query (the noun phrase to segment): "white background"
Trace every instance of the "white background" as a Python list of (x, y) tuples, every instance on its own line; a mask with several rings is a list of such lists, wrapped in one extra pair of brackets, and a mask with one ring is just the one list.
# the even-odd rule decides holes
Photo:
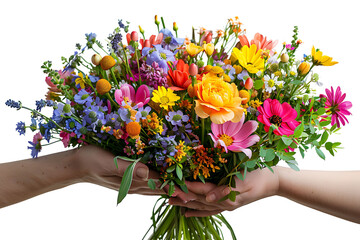
[[(337, 153), (335, 158), (326, 153), (328, 159), (324, 161), (312, 153), (308, 153), (305, 159), (298, 159), (300, 169), (339, 170), (360, 170), (360, 164), (358, 156), (359, 120), (359, 36), (358, 25), (360, 20), (355, 1), (346, 0), (340, 1), (212, 1), (96, 1), (22, 1), (1, 2), (0, 11), (1, 80), (0, 95), (0, 124), (1, 128), (0, 147), (1, 152), (0, 163), (28, 158), (31, 152), (27, 150), (28, 141), (32, 139), (32, 133), (20, 137), (15, 130), (15, 124), (21, 120), (29, 123), (29, 115), (26, 110), (18, 111), (6, 107), (4, 103), (9, 98), (20, 100), (27, 106), (35, 106), (35, 100), (42, 99), (46, 91), (45, 76), (39, 68), (45, 60), (52, 60), (56, 68), (61, 69), (60, 56), (70, 56), (75, 49), (75, 43), (85, 43), (84, 34), (92, 32), (97, 34), (99, 40), (103, 41), (116, 26), (118, 18), (132, 22), (130, 30), (138, 30), (138, 25), (142, 26), (147, 37), (157, 31), (153, 23), (154, 15), (163, 16), (168, 28), (172, 29), (172, 22), (177, 21), (180, 35), (191, 37), (191, 26), (215, 30), (223, 28), (228, 18), (239, 16), (250, 39), (257, 32), (279, 41), (278, 50), (284, 41), (290, 42), (294, 24), (299, 26), (299, 37), (303, 42), (298, 53), (310, 54), (312, 45), (341, 63), (332, 67), (320, 67), (316, 68), (325, 87), (340, 85), (348, 100), (353, 102), (352, 114), (349, 118), (350, 124), (344, 127), (339, 136), (331, 136), (330, 140), (342, 142), (345, 148)], [(128, 196), (121, 205), (116, 206), (117, 192), (88, 184), (78, 184), (60, 190), (54, 191), (8, 207), (0, 209), (0, 239), (62, 239), (141, 239), (150, 223), (150, 215), (156, 197)], [(360, 233), (359, 225), (324, 214), (279, 197), (272, 197), (224, 214), (232, 225), (239, 239), (359, 239)], [(40, 154), (43, 155), (63, 150), (62, 143), (44, 149)], [(359, 191), (359, 186), (354, 186), (354, 191)]]

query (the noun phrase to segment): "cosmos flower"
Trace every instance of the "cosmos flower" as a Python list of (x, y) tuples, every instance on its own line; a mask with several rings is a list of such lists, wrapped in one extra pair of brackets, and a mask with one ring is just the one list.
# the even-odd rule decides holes
[(352, 107), (352, 103), (349, 101), (344, 101), (346, 94), (342, 94), (340, 87), (337, 87), (336, 92), (335, 93), (333, 87), (331, 87), (331, 90), (327, 89), (325, 90), (326, 92), (326, 96), (322, 94), (320, 97), (324, 97), (327, 99), (325, 103), (325, 107), (331, 115), (331, 125), (333, 125), (336, 123), (338, 128), (340, 127), (340, 123), (345, 126), (345, 120), (348, 124), (348, 119), (344, 116), (348, 115), (352, 115), (351, 114), (348, 110)]
[(224, 148), (227, 153), (229, 149), (231, 152), (242, 152), (251, 158), (252, 154), (251, 149), (247, 148), (253, 145), (261, 139), (258, 135), (250, 135), (257, 129), (258, 123), (255, 121), (251, 120), (244, 123), (246, 117), (243, 115), (240, 121), (236, 123), (229, 121), (222, 124), (218, 124), (212, 123), (211, 126), (212, 133), (208, 133), (214, 142), (214, 147), (220, 145)]

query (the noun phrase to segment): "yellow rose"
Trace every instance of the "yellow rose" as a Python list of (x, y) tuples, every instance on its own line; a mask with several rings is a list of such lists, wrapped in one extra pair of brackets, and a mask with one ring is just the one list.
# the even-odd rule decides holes
[(228, 121), (236, 122), (240, 121), (243, 113), (243, 109), (240, 105), (242, 100), (239, 96), (239, 91), (234, 83), (230, 84), (224, 81), (220, 78), (213, 74), (207, 74), (203, 76), (202, 82), (201, 82), (196, 85), (196, 96), (199, 99), (195, 100), (196, 104), (195, 110), (197, 115), (201, 118), (205, 118), (210, 117), (211, 121), (216, 124), (222, 124)]

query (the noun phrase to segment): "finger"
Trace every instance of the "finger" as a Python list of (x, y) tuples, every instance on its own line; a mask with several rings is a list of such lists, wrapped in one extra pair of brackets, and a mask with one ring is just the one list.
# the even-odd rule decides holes
[(210, 191), (217, 187), (215, 184), (209, 183), (195, 182), (185, 181), (187, 182), (185, 182), (189, 191), (193, 193), (201, 195), (205, 195)]
[(188, 209), (185, 213), (185, 217), (205, 217), (214, 215), (218, 214), (222, 212), (221, 210), (209, 211), (201, 211)]
[(195, 201), (185, 202), (178, 198), (170, 198), (168, 202), (170, 205), (174, 205), (184, 207), (191, 209), (198, 210), (210, 211), (221, 210), (225, 210), (219, 205), (207, 205), (201, 202)]
[[(135, 179), (147, 181), (149, 175), (149, 171), (148, 167), (144, 164), (139, 162), (137, 163), (136, 163), (133, 174), (133, 178)], [(117, 158), (117, 166), (118, 164), (117, 174), (118, 176), (123, 177), (124, 174), (126, 170), (131, 163), (131, 162), (123, 160), (120, 159), (122, 158)]]
[(206, 201), (209, 202), (217, 202), (230, 193), (230, 188), (227, 186), (220, 186), (213, 189), (206, 194)]

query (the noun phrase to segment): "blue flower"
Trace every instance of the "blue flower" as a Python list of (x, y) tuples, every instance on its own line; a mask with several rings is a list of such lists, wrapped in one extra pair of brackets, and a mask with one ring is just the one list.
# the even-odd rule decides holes
[(92, 83), (96, 83), (100, 78), (96, 76), (90, 75), (88, 75), (88, 77)]
[(21, 103), (19, 101), (15, 101), (10, 99), (6, 101), (5, 104), (11, 108), (17, 108), (18, 111), (21, 107)]
[(16, 126), (16, 131), (20, 132), (19, 133), (19, 135), (25, 135), (25, 123), (21, 121), (17, 123)]
[(170, 30), (166, 29), (162, 29), (161, 31), (160, 29), (160, 33), (163, 33), (163, 40), (161, 44), (165, 49), (168, 49), (173, 50), (177, 48), (181, 45), (183, 45), (185, 39), (183, 38), (175, 38)]
[(155, 45), (154, 48), (149, 48), (147, 47), (143, 48), (142, 53), (143, 56), (147, 56), (146, 63), (146, 64), (151, 65), (152, 65), (153, 62), (157, 62), (160, 68), (161, 67), (166, 72), (168, 72), (168, 66), (167, 62), (170, 61), (175, 61), (174, 53), (172, 51), (164, 49), (159, 45)]
[(31, 118), (30, 130), (31, 129), (33, 131), (37, 130), (37, 123), (35, 118)]
[(95, 106), (91, 105), (84, 110), (84, 114), (85, 114), (84, 118), (87, 123), (91, 124), (95, 122), (100, 119), (100, 120), (104, 119), (104, 114), (99, 106)]
[(54, 123), (50, 122), (46, 124), (39, 123), (39, 127), (41, 135), (49, 142), (51, 138), (51, 128), (52, 130), (55, 126)]
[(85, 34), (86, 38), (88, 42), (94, 42), (96, 38), (96, 34), (95, 33), (91, 33), (89, 34)]
[(30, 141), (27, 143), (30, 143), (31, 146), (27, 148), (30, 149), (31, 149), (31, 155), (33, 158), (37, 158), (38, 156), (38, 154), (41, 150), (41, 146), (40, 142), (34, 143)]
[(76, 129), (76, 121), (72, 118), (68, 119), (65, 121), (66, 127), (65, 125), (66, 129), (67, 129), (72, 131)]
[(91, 103), (92, 101), (92, 99), (89, 93), (84, 89), (80, 90), (74, 97), (74, 101), (77, 103), (82, 104)]
[(75, 124), (76, 125), (75, 128), (74, 132), (77, 136), (77, 138), (79, 138), (83, 135), (87, 134), (88, 130), (86, 126), (86, 121), (84, 121), (81, 123), (80, 123), (76, 121)]
[[(52, 117), (65, 116), (69, 116), (73, 114), (74, 110), (71, 106), (70, 104), (71, 104), (70, 100), (66, 99), (65, 105), (64, 103), (57, 103), (57, 109), (54, 110), (54, 114), (56, 114)], [(59, 122), (56, 118), (55, 122)], [(60, 120), (61, 122), (61, 119)]]

